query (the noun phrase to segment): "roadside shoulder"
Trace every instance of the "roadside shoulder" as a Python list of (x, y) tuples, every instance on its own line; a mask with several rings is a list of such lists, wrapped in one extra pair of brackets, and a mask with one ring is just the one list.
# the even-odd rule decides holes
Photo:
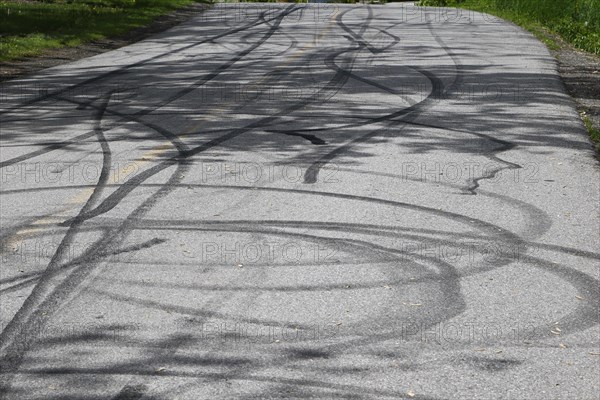
[(600, 152), (600, 57), (578, 50), (566, 43), (561, 42), (559, 48), (551, 51), (557, 60), (559, 73), (568, 93), (577, 102), (577, 110), (581, 116), (583, 121), (598, 152)]

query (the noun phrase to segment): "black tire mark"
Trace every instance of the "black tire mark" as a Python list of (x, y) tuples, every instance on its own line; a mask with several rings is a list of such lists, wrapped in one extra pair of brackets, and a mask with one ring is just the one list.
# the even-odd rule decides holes
[(323, 145), (327, 144), (327, 142), (320, 138), (316, 136), (311, 134), (307, 134), (299, 133), (293, 131), (271, 130), (265, 130), (265, 132), (281, 134), (285, 135), (292, 136), (300, 137), (308, 141), (312, 144), (317, 145)]
[[(39, 272), (34, 272), (20, 275), (16, 277), (0, 280), (0, 284), (6, 284), (21, 280), (23, 281), (3, 289), (0, 289), (0, 294), (10, 293), (21, 289), (35, 283), (40, 280), (41, 276), (44, 274), (44, 270)], [(144, 249), (166, 242), (166, 239), (155, 238), (148, 241), (109, 252), (105, 251), (97, 255), (100, 257), (108, 257), (121, 254), (135, 252)], [(89, 261), (89, 256), (85, 256), (81, 257), (78, 257), (66, 263), (61, 264), (59, 268), (63, 270), (78, 266), (81, 263)]]
[[(325, 61), (327, 66), (338, 73), (385, 91), (391, 94), (401, 97), (410, 104), (410, 106), (391, 113), (375, 117), (351, 116), (347, 116), (348, 119), (359, 119), (361, 122), (340, 125), (333, 127), (322, 127), (295, 129), (294, 132), (324, 132), (341, 129), (350, 128), (356, 128), (375, 124), (381, 122), (385, 122), (397, 117), (402, 116), (408, 111), (413, 111), (414, 107), (429, 99), (427, 98), (419, 102), (416, 102), (405, 95), (400, 91), (398, 91), (364, 77), (360, 77), (352, 72), (342, 68), (333, 62), (334, 56)], [(436, 83), (442, 81), (425, 70), (421, 70), (416, 67), (407, 67), (416, 71), (427, 78), (433, 79)], [(427, 97), (434, 97), (434, 92), (432, 91)], [(336, 56), (343, 53), (336, 53)]]
[(35, 151), (24, 154), (2, 162), (0, 162), (0, 168), (4, 168), (41, 155), (51, 152), (55, 150), (59, 150), (63, 148), (94, 136), (95, 132), (93, 130), (71, 138), (67, 141), (62, 142), (49, 145)]
[[(460, 194), (467, 194), (474, 195), (479, 193), (479, 181), (486, 179), (494, 179), (502, 170), (509, 169), (522, 169), (521, 165), (504, 160), (493, 154), (484, 154), (484, 156), (490, 160), (496, 161), (501, 164), (507, 165), (507, 167), (493, 169), (486, 174), (480, 177), (472, 179), (470, 185), (466, 187), (461, 187), (462, 193)], [(406, 124), (416, 126), (425, 127), (443, 130), (470, 135), (478, 137), (498, 144), (501, 146), (495, 148), (492, 152), (500, 152), (507, 151), (517, 146), (509, 142), (486, 135), (468, 130), (455, 129), (429, 123), (421, 123), (414, 121), (405, 121)]]
[[(371, 118), (364, 122), (348, 125), (353, 127), (370, 125), (375, 123), (388, 121), (391, 124), (386, 128), (381, 128), (373, 130), (335, 148), (321, 157), (310, 165), (307, 169), (304, 176), (304, 183), (312, 184), (317, 182), (320, 170), (335, 158), (344, 153), (357, 144), (364, 143), (381, 134), (392, 126), (397, 126), (408, 119), (412, 120), (427, 107), (432, 103), (433, 91), (427, 95), (425, 99), (413, 105), (390, 114), (378, 117)], [(419, 69), (418, 71), (430, 80), (433, 85), (441, 81), (429, 71)], [(339, 129), (343, 127), (337, 127), (334, 129)], [(363, 81), (370, 82), (368, 79)], [(347, 74), (344, 70), (342, 73)]]
[(372, 46), (369, 41), (365, 40), (363, 36), (366, 30), (370, 28), (370, 24), (373, 18), (373, 14), (371, 6), (367, 6), (367, 16), (364, 24), (361, 25), (359, 33), (356, 33), (345, 24), (344, 24), (342, 20), (343, 14), (337, 16), (337, 21), (339, 26), (351, 36), (345, 36), (345, 37), (357, 44), (362, 48), (366, 48), (368, 50), (373, 54), (378, 54), (385, 51), (388, 48), (394, 45), (399, 41), (399, 38), (386, 32), (386, 33), (396, 41), (388, 47), (382, 49)]
[[(364, 393), (365, 395), (378, 396), (375, 398), (389, 397), (395, 399), (407, 399), (412, 398), (401, 391), (387, 390), (375, 388), (367, 388), (353, 384), (339, 384), (331, 382), (325, 382), (314, 379), (297, 379), (255, 375), (248, 371), (248, 363), (241, 362), (242, 366), (239, 370), (244, 372), (240, 375), (235, 375), (230, 372), (211, 372), (195, 373), (187, 371), (183, 372), (167, 371), (161, 373), (161, 376), (168, 377), (191, 378), (195, 380), (204, 380), (225, 381), (229, 380), (242, 382), (251, 381), (263, 383), (269, 383), (322, 388), (330, 390), (331, 389), (344, 390), (354, 397), (356, 393)], [(109, 370), (105, 368), (74, 368), (35, 369), (34, 367), (23, 373), (36, 375), (41, 374), (98, 375), (135, 375), (152, 377), (156, 378), (156, 372), (147, 369), (133, 370), (128, 369), (118, 370)], [(413, 399), (418, 400), (438, 400), (440, 399), (427, 396), (414, 396)], [(326, 396), (329, 397), (331, 393), (328, 391)]]
[[(33, 319), (39, 321), (42, 325), (46, 323), (50, 316), (45, 313), (39, 311), (39, 306), (51, 291), (59, 279), (60, 265), (65, 256), (68, 247), (79, 229), (80, 223), (75, 223), (70, 226), (49, 263), (41, 279), (15, 315), (0, 334), (0, 358), (3, 362), (0, 371), (2, 375), (16, 370), (20, 364), (24, 351), (32, 345), (38, 332), (34, 332), (40, 325), (33, 326), (27, 323)], [(108, 93), (95, 116), (96, 122), (95, 133), (103, 154), (103, 163), (98, 182), (89, 198), (79, 212), (84, 213), (88, 211), (100, 197), (109, 178), (111, 161), (111, 152), (103, 132), (102, 119), (110, 99), (111, 93)], [(10, 377), (5, 376), (0, 385), (6, 387), (10, 381)]]
[[(299, 41), (295, 37), (287, 33), (282, 29), (280, 29), (280, 33), (284, 36), (290, 40), (290, 45), (285, 49), (278, 53), (274, 54), (274, 57), (280, 56), (288, 52), (297, 47)], [(272, 24), (268, 21), (265, 20), (265, 15), (272, 11), (277, 11), (273, 9), (261, 14), (259, 18), (264, 21), (266, 25), (272, 27)], [(240, 41), (244, 43), (248, 43), (248, 39), (253, 36), (253, 33), (247, 33), (246, 35), (242, 36)], [(300, 9), (300, 14), (302, 11)]]
[[(148, 122), (137, 116), (124, 113), (115, 110), (105, 109), (104, 113), (120, 117), (129, 122), (135, 122), (141, 125), (149, 128), (159, 133), (162, 137), (166, 139), (175, 147), (179, 154), (184, 153), (188, 148), (186, 144), (175, 134), (168, 130), (154, 123)], [(55, 97), (58, 99), (65, 102), (76, 104), (83, 104), (75, 100), (61, 97)], [(98, 109), (92, 104), (88, 104), (86, 108)], [(105, 130), (115, 129), (114, 125), (110, 126)]]
[(148, 389), (147, 385), (138, 384), (140, 385), (133, 385), (127, 384), (129, 385), (124, 386), (120, 392), (116, 396), (111, 399), (114, 400), (137, 400), (142, 398)]
[[(536, 239), (548, 232), (552, 225), (552, 221), (548, 214), (539, 208), (529, 203), (504, 195), (486, 191), (478, 190), (478, 194), (495, 199), (501, 200), (512, 205), (523, 212), (528, 218), (526, 231), (518, 233), (521, 237), (525, 237), (529, 240)], [(429, 183), (425, 180), (409, 176), (390, 173), (368, 171), (364, 171), (348, 168), (337, 167), (335, 171), (342, 171), (357, 174), (375, 175), (385, 177), (402, 180), (408, 180), (417, 183)], [(436, 182), (436, 184), (462, 191), (465, 190), (464, 185), (453, 184), (446, 182)], [(409, 124), (422, 125), (412, 122), (408, 122)], [(589, 254), (595, 254), (590, 252), (585, 252)], [(433, 125), (423, 125), (434, 127)], [(447, 130), (449, 128), (439, 128)]]

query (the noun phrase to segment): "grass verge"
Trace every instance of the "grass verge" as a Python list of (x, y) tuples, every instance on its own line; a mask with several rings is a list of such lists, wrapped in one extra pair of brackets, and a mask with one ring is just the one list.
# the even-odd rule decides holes
[(149, 23), (159, 16), (200, 0), (43, 0), (39, 1), (29, 0), (0, 1), (0, 18), (3, 22), (0, 26), (0, 61), (8, 61), (30, 56), (38, 55), (49, 49), (70, 46), (77, 46), (85, 42), (116, 36)]
[(590, 118), (584, 115), (581, 115), (582, 119), (587, 130), (591, 140), (593, 143), (595, 147), (597, 152), (600, 153), (600, 130), (599, 130), (594, 127), (592, 122)]

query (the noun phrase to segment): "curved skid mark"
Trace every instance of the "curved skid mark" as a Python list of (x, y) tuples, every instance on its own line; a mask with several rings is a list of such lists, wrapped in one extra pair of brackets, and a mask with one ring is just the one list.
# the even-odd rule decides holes
[[(45, 271), (43, 276), (15, 315), (0, 334), (0, 360), (3, 360), (1, 373), (13, 372), (20, 364), (25, 349), (29, 348), (35, 340), (35, 332), (37, 328), (33, 327), (29, 322), (34, 319), (41, 324), (35, 326), (43, 326), (51, 316), (39, 311), (39, 307), (43, 302), (45, 297), (51, 293), (57, 282), (61, 280), (59, 273), (61, 272), (60, 265), (81, 224), (75, 223), (70, 226), (51, 259)], [(80, 214), (87, 212), (100, 197), (109, 178), (111, 158), (111, 152), (103, 133), (102, 120), (110, 99), (111, 93), (108, 93), (95, 116), (95, 133), (103, 154), (103, 163), (98, 182), (89, 198), (80, 210)], [(11, 379), (5, 375), (1, 386), (7, 386)]]
[(284, 135), (300, 137), (308, 141), (312, 144), (317, 145), (324, 145), (328, 143), (324, 141), (324, 140), (316, 136), (311, 134), (307, 134), (299, 133), (292, 131), (270, 130), (265, 130), (265, 132), (272, 133), (284, 134)]
[[(353, 139), (346, 143), (335, 148), (321, 157), (307, 168), (304, 178), (304, 183), (310, 184), (318, 182), (317, 181), (320, 170), (335, 158), (344, 153), (357, 144), (368, 142), (370, 140), (388, 129), (389, 128), (379, 128)], [(363, 126), (373, 124), (379, 122), (389, 122), (391, 126), (396, 126), (408, 119), (413, 120), (426, 107), (430, 105), (434, 93), (432, 90), (423, 100), (411, 106), (387, 115), (371, 118), (364, 122), (350, 125), (351, 126)], [(442, 82), (430, 72), (423, 70), (417, 70), (429, 79), (433, 85), (437, 82)], [(339, 129), (342, 127), (337, 127), (334, 129)]]

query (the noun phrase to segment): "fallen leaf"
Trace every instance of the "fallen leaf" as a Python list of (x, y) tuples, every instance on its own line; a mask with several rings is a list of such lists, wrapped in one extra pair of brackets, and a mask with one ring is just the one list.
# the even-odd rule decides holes
[(407, 393), (407, 396), (412, 398), (413, 397), (415, 396), (415, 393), (411, 390), (410, 389)]
[(575, 295), (576, 299), (580, 300), (584, 300), (584, 298), (580, 296), (576, 296)]
[(566, 345), (562, 343), (560, 343), (559, 346), (561, 348), (567, 348), (567, 345)]
[(165, 367), (161, 367), (157, 369), (156, 368), (155, 372), (161, 372), (166, 370), (166, 369)]

